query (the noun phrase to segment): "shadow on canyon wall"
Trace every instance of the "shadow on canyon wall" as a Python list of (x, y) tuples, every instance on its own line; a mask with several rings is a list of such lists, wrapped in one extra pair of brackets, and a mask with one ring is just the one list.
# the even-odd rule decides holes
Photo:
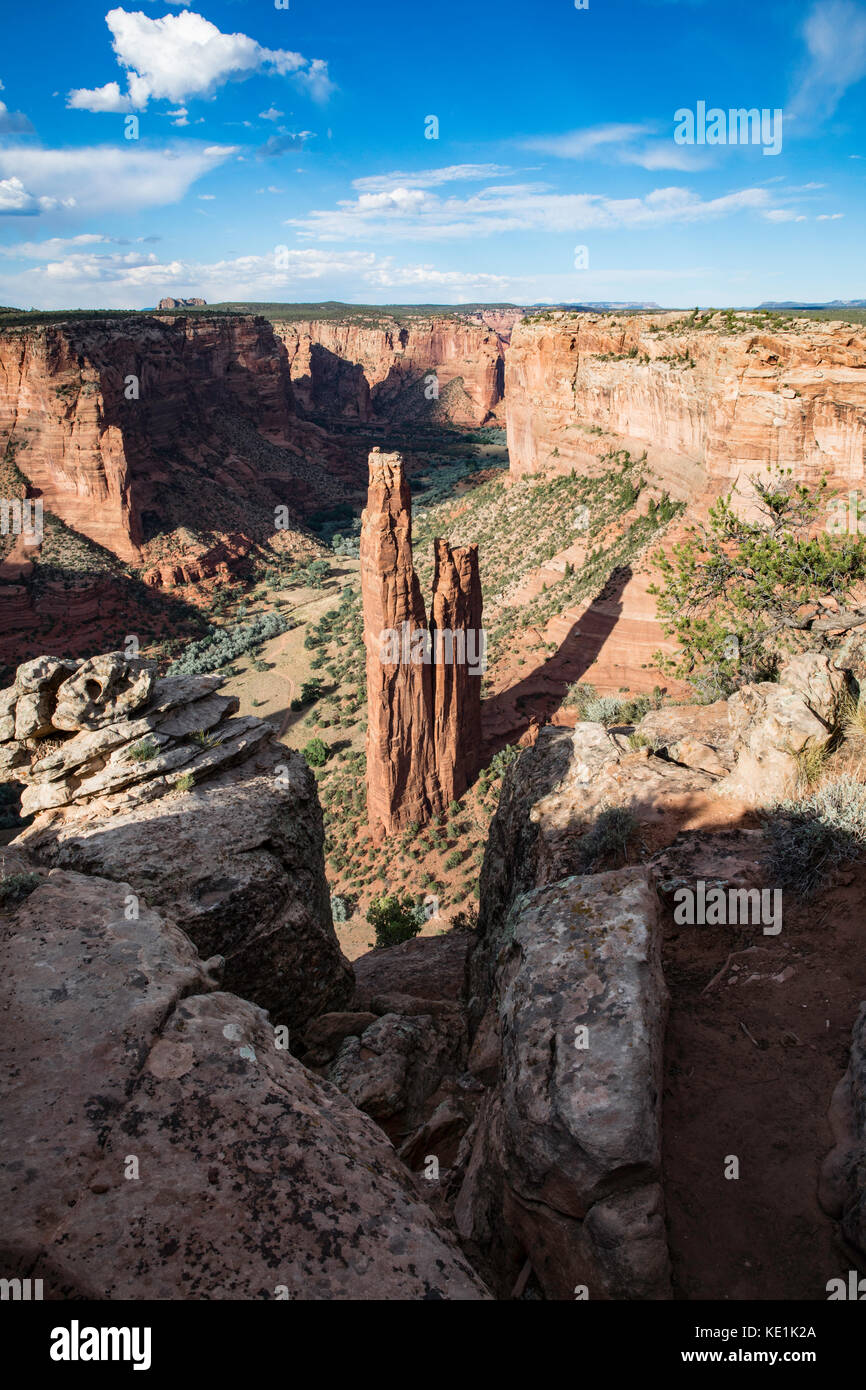
[[(623, 566), (613, 571), (582, 617), (574, 623), (557, 651), (514, 685), (497, 693), (482, 703), (482, 727), (484, 742), (484, 757), (486, 761), (501, 748), (526, 731), (534, 716), (546, 722), (561, 705), (570, 685), (582, 678), (598, 657), (615, 628), (622, 613), (622, 593), (632, 577), (631, 567)], [(603, 612), (595, 608), (604, 603)]]
[(124, 573), (71, 569), (54, 564), (40, 567), (37, 576), (0, 577), (0, 687), (13, 677), (15, 666), (38, 655), (85, 658), (111, 650), (123, 650), (128, 636), (135, 635), (141, 647), (169, 639), (196, 640), (209, 631), (208, 613), (183, 599)]

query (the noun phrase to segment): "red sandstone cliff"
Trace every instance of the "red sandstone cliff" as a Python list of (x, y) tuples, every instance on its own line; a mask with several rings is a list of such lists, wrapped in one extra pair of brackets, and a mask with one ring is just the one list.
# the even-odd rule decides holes
[[(368, 820), (376, 838), (414, 823), (424, 824), (462, 794), (475, 771), (480, 753), (480, 676), (447, 653), (441, 662), (410, 659), (414, 649), (419, 655), (434, 630), (466, 631), (470, 623), (481, 628), (481, 594), (475, 545), (454, 551), (443, 541), (437, 541), (430, 630), (412, 557), (410, 494), (400, 455), (373, 450), (369, 458), (370, 480), (368, 502), (362, 521), (360, 559), (366, 655), (368, 718), (366, 745)], [(386, 632), (396, 634), (401, 651), (389, 652), (382, 646)]]
[(476, 544), (454, 550), (444, 539), (434, 541), (434, 572), (430, 616), (431, 635), (441, 633), (466, 634), (467, 650), (461, 652), (454, 646), (454, 659), (450, 661), (446, 645), (439, 663), (433, 666), (433, 732), (434, 756), (446, 805), (462, 794), (478, 770), (481, 753), (481, 677), (469, 664), (481, 656), (478, 645), (482, 624), (482, 597)]
[(728, 479), (775, 464), (791, 468), (803, 481), (814, 481), (825, 471), (837, 482), (857, 483), (863, 478), (866, 449), (866, 336), (851, 325), (800, 320), (797, 327), (776, 332), (747, 327), (727, 332), (719, 316), (711, 327), (694, 329), (680, 315), (599, 316), (561, 312), (516, 325), (506, 359), (505, 392), (511, 469), (514, 474), (581, 467), (614, 447), (648, 448), (651, 464), (685, 496), (699, 490), (704, 479)]
[[(500, 330), (480, 321), (471, 322), (453, 318), (419, 318), (402, 322), (385, 318), (378, 324), (324, 321), (273, 324), (286, 347), (295, 394), (306, 410), (362, 420), (443, 419), (459, 425), (478, 426), (496, 416), (503, 397), (504, 357), (509, 325), (505, 320)], [(436, 386), (427, 378), (436, 377)]]
[(221, 409), (242, 413), (266, 436), (284, 437), (290, 428), (291, 398), (264, 321), (245, 319), (179, 320), (98, 321), (6, 330), (0, 337), (0, 448), (13, 441), (16, 464), (49, 510), (74, 529), (126, 560), (137, 561), (147, 525), (144, 514), (153, 512), (153, 526), (162, 508), (164, 490), (188, 466), (216, 464), (214, 415)]
[(138, 564), (195, 561), (207, 572), (207, 554), (233, 533), (260, 538), (274, 529), (274, 507), (281, 503), (301, 509), (343, 496), (341, 485), (322, 467), (330, 448), (320, 430), (295, 416), (286, 352), (267, 320), (249, 316), (87, 319), (0, 331), (0, 456), (10, 444), (16, 466), (49, 512), (122, 559)]

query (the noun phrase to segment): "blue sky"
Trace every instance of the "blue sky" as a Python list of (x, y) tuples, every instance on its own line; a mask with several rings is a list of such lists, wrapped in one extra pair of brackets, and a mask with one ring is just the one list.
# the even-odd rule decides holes
[[(592, 0), (580, 11), (571, 0), (403, 0), (290, 0), (286, 10), (269, 0), (139, 0), (128, 5), (44, 0), (38, 5), (5, 7), (0, 50), (0, 302), (27, 307), (146, 307), (166, 294), (222, 299), (387, 302), (646, 300), (679, 306), (866, 297), (863, 226), (866, 209), (866, 0)], [(767, 155), (760, 143), (677, 144), (675, 113), (703, 104), (724, 113), (738, 107), (783, 112), (781, 152)]]

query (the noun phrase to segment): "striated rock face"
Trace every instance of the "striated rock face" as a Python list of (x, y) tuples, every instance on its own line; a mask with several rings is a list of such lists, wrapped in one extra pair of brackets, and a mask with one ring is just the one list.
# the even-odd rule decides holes
[(15, 463), (46, 507), (68, 525), (125, 560), (137, 560), (141, 544), (156, 528), (166, 484), (183, 488), (182, 474), (213, 459), (224, 469), (231, 449), (215, 447), (219, 412), (236, 412), (268, 438), (286, 440), (293, 412), (290, 386), (273, 332), (264, 319), (224, 317), (96, 321), (4, 330), (0, 335), (0, 449), (11, 439), (15, 448)]
[(0, 776), (23, 783), (22, 809), (37, 816), (18, 839), (36, 862), (128, 883), (144, 902), (167, 913), (205, 955), (224, 957), (224, 983), (293, 1027), (349, 1001), (354, 979), (335, 938), (324, 871), (322, 818), (312, 774), (303, 757), (274, 743), (272, 726), (254, 718), (234, 718), (238, 701), (216, 694), (217, 677), (175, 677), (157, 681), (143, 662), (114, 653), (77, 665), (44, 658), (19, 668), (14, 686), (0, 696)]
[(478, 635), (482, 632), (482, 600), (477, 545), (454, 549), (443, 539), (434, 541), (434, 573), (429, 627), (435, 643), (437, 634), (466, 634), (467, 649), (462, 658), (458, 649), (459, 637), (454, 637), (454, 658), (449, 660), (447, 638), (443, 637), (442, 661), (433, 665), (433, 730), (434, 760), (447, 802), (460, 796), (478, 771), (482, 745), (480, 688), (482, 679), (472, 664), (481, 657)]
[[(614, 447), (649, 448), (651, 463), (672, 479), (693, 490), (703, 468), (710, 479), (734, 480), (738, 474), (777, 465), (792, 468), (797, 479), (813, 482), (826, 471), (838, 482), (858, 483), (863, 477), (866, 452), (866, 337), (851, 325), (807, 322), (796, 330), (724, 332), (720, 328), (688, 329), (676, 314), (628, 317), (560, 314), (545, 322), (523, 322), (515, 327), (506, 359), (506, 411), (511, 468), (516, 475), (552, 468), (563, 471), (584, 466)], [(660, 333), (649, 330), (673, 323), (681, 326)]]
[(412, 557), (410, 492), (399, 454), (383, 454), (378, 448), (371, 452), (368, 503), (362, 518), (360, 557), (366, 655), (368, 718), (366, 748), (368, 819), (377, 836), (413, 823), (423, 824), (461, 795), (477, 767), (480, 745), (480, 669), (460, 660), (459, 639), (450, 647), (442, 635), (446, 631), (478, 639), (481, 627), (481, 596), (476, 546), (453, 551), (444, 541), (437, 541), (430, 630)]
[(492, 325), (449, 318), (422, 318), (401, 322), (386, 319), (374, 326), (323, 320), (304, 323), (274, 323), (275, 330), (286, 346), (295, 394), (306, 410), (365, 421), (443, 419), (462, 425), (480, 425), (498, 414), (503, 397), (505, 347), (511, 319)]
[(53, 869), (10, 917), (0, 912), (0, 971), (4, 1027), (0, 1070), (4, 1123), (0, 1147), (0, 1199), (7, 1214), (0, 1249), (5, 1275), (43, 1279), (46, 1299), (105, 1299), (480, 1300), (490, 1296), (432, 1212), (417, 1196), (410, 1177), (380, 1130), (333, 1086), (321, 1081), (291, 1055), (261, 1008), (219, 988), (220, 959), (203, 961), (170, 916), (149, 906), (129, 919), (130, 884)]

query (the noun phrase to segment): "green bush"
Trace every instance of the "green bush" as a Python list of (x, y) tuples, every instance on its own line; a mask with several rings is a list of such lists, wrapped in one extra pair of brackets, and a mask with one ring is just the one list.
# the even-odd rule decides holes
[(373, 900), (367, 912), (367, 920), (375, 929), (376, 945), (380, 947), (394, 945), (413, 938), (417, 935), (423, 922), (423, 908), (419, 911), (410, 897), (388, 894)]
[(159, 749), (157, 745), (150, 739), (145, 739), (130, 748), (128, 755), (131, 760), (138, 762), (142, 762), (150, 760), (158, 755)]
[(637, 723), (648, 711), (650, 706), (649, 696), (639, 696), (627, 698), (610, 695), (597, 698), (588, 702), (582, 712), (583, 718), (590, 722), (600, 722), (606, 726)]
[(324, 687), (320, 681), (312, 680), (308, 682), (303, 682), (298, 696), (291, 700), (291, 707), (292, 711), (298, 711), (313, 703), (322, 697)]
[(514, 745), (509, 744), (495, 754), (489, 763), (489, 771), (495, 775), (503, 775), (507, 770), (521, 756), (521, 750)]
[(4, 875), (0, 880), (0, 906), (7, 909), (17, 906), (21, 902), (40, 884), (40, 875), (33, 873), (16, 873), (9, 875)]
[(313, 767), (321, 767), (326, 764), (330, 756), (330, 749), (320, 738), (314, 738), (307, 743), (302, 751), (309, 765)]
[(339, 895), (331, 895), (331, 909), (334, 922), (339, 923), (345, 923), (350, 915), (354, 905), (345, 896)]
[(663, 584), (652, 586), (664, 632), (677, 638), (681, 650), (675, 659), (656, 652), (654, 659), (660, 668), (691, 682), (707, 700), (723, 697), (748, 682), (772, 678), (785, 654), (795, 650), (832, 648), (832, 624), (826, 625), (819, 601), (830, 595), (842, 606), (866, 574), (866, 548), (859, 537), (835, 535), (816, 527), (829, 500), (825, 477), (813, 491), (794, 480), (791, 470), (776, 469), (767, 480), (752, 478), (759, 518), (747, 519), (734, 507), (734, 490), (711, 507), (706, 522), (689, 527), (685, 539), (673, 548), (672, 556), (657, 555)]

